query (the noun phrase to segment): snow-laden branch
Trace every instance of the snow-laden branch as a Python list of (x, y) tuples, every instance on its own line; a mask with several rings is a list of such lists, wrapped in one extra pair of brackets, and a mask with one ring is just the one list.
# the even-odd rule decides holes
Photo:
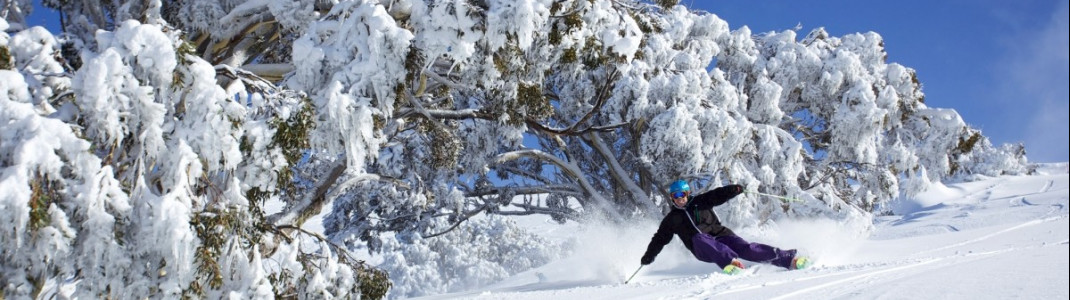
[(454, 90), (475, 90), (476, 88), (464, 85), (453, 81), (441, 76), (434, 72), (425, 72), (421, 74), (425, 74), (433, 79), (437, 82), (445, 85)]
[[(586, 193), (593, 199), (596, 206), (606, 212), (610, 213), (612, 217), (620, 217), (619, 213), (615, 210), (608, 200), (601, 195), (588, 180), (580, 168), (572, 162), (566, 161), (548, 153), (539, 150), (529, 149), (521, 150), (503, 153), (495, 157), (491, 162), (495, 165), (522, 158), (530, 158), (550, 162), (562, 169), (566, 173), (577, 181)], [(580, 199), (580, 203), (586, 203), (585, 199)]]
[(480, 119), (491, 120), (494, 118), (480, 110), (474, 109), (451, 110), (433, 109), (426, 109), (422, 110), (414, 108), (401, 109), (399, 116), (404, 117), (413, 114), (420, 114), (430, 118), (439, 119), (459, 120), (468, 119)]
[(240, 80), (245, 84), (261, 92), (279, 93), (281, 89), (273, 83), (255, 72), (241, 68), (236, 68), (226, 65), (215, 65), (216, 73), (217, 76), (222, 76), (234, 80)]
[[(494, 116), (478, 109), (445, 110), (443, 109), (424, 109), (409, 108), (400, 110), (400, 116), (405, 116), (413, 114), (420, 114), (430, 118), (455, 120), (472, 119), (494, 120)], [(593, 126), (583, 129), (578, 129), (575, 125), (568, 128), (551, 128), (531, 119), (529, 119), (525, 122), (530, 126), (537, 130), (562, 135), (581, 135), (593, 132), (610, 132), (618, 128), (624, 127), (630, 124), (626, 122), (618, 123), (600, 126)]]
[(596, 152), (601, 155), (602, 159), (606, 161), (610, 170), (610, 175), (631, 194), (631, 198), (636, 205), (640, 207), (645, 207), (647, 211), (654, 211), (656, 208), (645, 192), (637, 185), (629, 174), (621, 165), (611, 149), (605, 143), (600, 136), (594, 133), (589, 133), (583, 136), (593, 147)]
[(619, 123), (601, 126), (593, 126), (583, 129), (578, 129), (575, 124), (568, 128), (552, 128), (530, 119), (525, 123), (537, 130), (559, 135), (563, 135), (578, 136), (593, 132), (610, 132), (617, 128), (623, 127), (629, 125), (629, 123)]
[(291, 72), (294, 70), (294, 66), (289, 63), (264, 63), (260, 64), (250, 64), (242, 65), (241, 68), (264, 79), (271, 80), (281, 80), (286, 74)]
[(343, 192), (349, 188), (361, 182), (374, 180), (388, 182), (404, 188), (408, 188), (407, 184), (398, 180), (381, 176), (376, 174), (359, 174), (350, 176), (342, 183), (336, 184), (345, 173), (347, 165), (345, 160), (338, 160), (324, 179), (319, 182), (313, 192), (305, 195), (299, 202), (285, 210), (267, 217), (268, 222), (277, 226), (301, 226), (307, 219), (320, 213), (325, 206), (333, 199), (337, 198)]
[(579, 197), (583, 195), (572, 188), (575, 186), (569, 185), (542, 185), (540, 186), (503, 187), (495, 187), (487, 189), (483, 189), (464, 194), (467, 197), (479, 197), (499, 194), (526, 195), (530, 195), (549, 194), (553, 193), (558, 194), (568, 194)]
[(557, 215), (569, 219), (575, 219), (577, 215), (577, 212), (568, 208), (553, 208), (524, 204), (511, 204), (514, 206), (525, 209), (520, 211), (496, 211), (492, 213), (494, 214), (512, 216), (529, 215), (538, 214)]
[[(521, 168), (515, 166), (505, 165), (501, 165), (496, 168), (496, 172), (503, 174), (508, 174), (520, 176), (524, 177), (530, 180), (542, 183), (544, 185), (551, 185), (555, 182), (534, 171)], [(570, 185), (569, 187), (574, 187), (574, 185)]]
[(267, 217), (267, 222), (276, 226), (291, 225), (300, 226), (303, 221), (321, 211), (327, 201), (326, 195), (328, 191), (341, 176), (344, 172), (347, 166), (346, 160), (338, 160), (325, 178), (321, 180), (312, 193), (306, 194), (304, 198), (296, 204), (285, 210)]
[(615, 128), (626, 125), (627, 123), (616, 124), (602, 127), (589, 127), (585, 129), (580, 129), (580, 127), (587, 123), (592, 118), (599, 113), (612, 94), (616, 79), (620, 76), (620, 72), (614, 68), (606, 77), (603, 84), (598, 89), (595, 96), (595, 103), (590, 111), (570, 126), (566, 128), (552, 128), (530, 119), (526, 120), (526, 123), (537, 130), (559, 135), (570, 135), (577, 136), (582, 135), (590, 131), (609, 131)]
[(451, 231), (469, 219), (483, 212), (488, 210), (493, 204), (488, 202), (478, 208), (474, 210), (462, 213), (461, 217), (449, 227), (436, 233), (422, 235), (422, 238), (426, 239), (436, 237), (447, 233)]
[[(453, 230), (466, 221), (479, 214), (484, 212), (502, 215), (509, 215), (513, 216), (541, 214), (560, 216), (567, 219), (576, 219), (577, 215), (577, 211), (564, 207), (557, 208), (532, 205), (520, 203), (511, 203), (511, 205), (524, 209), (520, 211), (502, 211), (495, 209), (491, 210), (497, 204), (493, 202), (486, 202), (474, 210), (461, 213), (459, 218), (449, 227), (433, 234), (421, 235), (425, 239), (436, 237), (447, 233)], [(443, 214), (437, 214), (431, 217), (439, 217), (444, 216)]]

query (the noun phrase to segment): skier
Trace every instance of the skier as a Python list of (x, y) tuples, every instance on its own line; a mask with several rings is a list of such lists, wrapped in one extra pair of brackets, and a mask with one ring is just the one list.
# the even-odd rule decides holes
[(740, 185), (727, 185), (702, 194), (692, 196), (690, 186), (684, 180), (677, 180), (670, 185), (669, 193), (672, 203), (672, 210), (664, 217), (641, 259), (641, 265), (651, 264), (665, 245), (671, 241), (673, 233), (677, 235), (686, 247), (699, 261), (715, 263), (727, 274), (737, 274), (745, 268), (738, 258), (750, 261), (768, 263), (790, 269), (801, 269), (807, 267), (811, 261), (805, 257), (796, 255), (796, 250), (784, 250), (764, 244), (748, 242), (736, 235), (729, 229), (721, 224), (712, 208), (725, 203), (732, 198), (742, 193), (745, 189)]

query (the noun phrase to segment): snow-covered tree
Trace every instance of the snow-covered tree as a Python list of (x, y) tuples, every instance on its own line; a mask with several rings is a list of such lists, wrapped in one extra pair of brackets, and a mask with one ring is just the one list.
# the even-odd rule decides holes
[(2, 0), (0, 3), (0, 18), (4, 19), (7, 22), (18, 24), (22, 24), (28, 15), (32, 12), (33, 6), (33, 2), (29, 0)]
[[(0, 182), (3, 230), (0, 286), (5, 296), (18, 298), (70, 290), (78, 297), (99, 298), (164, 296), (221, 298), (232, 294), (246, 297), (295, 296), (302, 298), (364, 296), (382, 297), (389, 285), (383, 272), (369, 268), (323, 238), (266, 222), (263, 201), (283, 193), (289, 168), (300, 153), (301, 145), (292, 145), (287, 134), (309, 117), (303, 98), (281, 92), (270, 83), (225, 67), (217, 68), (193, 55), (187, 44), (165, 26), (143, 24), (129, 19), (109, 31), (97, 32), (93, 45), (79, 50), (80, 68), (74, 69), (60, 56), (60, 43), (40, 26), (0, 36), (0, 48), (10, 55), (0, 88), (0, 166), (4, 175)], [(240, 78), (221, 82), (216, 77)]]
[[(938, 180), (1028, 172), (1022, 146), (995, 146), (951, 109), (928, 108), (913, 69), (885, 61), (883, 41), (876, 32), (833, 37), (820, 28), (799, 39), (793, 30), (753, 35), (746, 26), (735, 30), (714, 14), (691, 11), (673, 1), (594, 0), (476, 1), (355, 0), (179, 1), (48, 1), (43, 4), (61, 11), (65, 36), (59, 41), (40, 27), (8, 32), (8, 22), (21, 23), (25, 1), (5, 1), (0, 60), (4, 82), (0, 128), (3, 181), (3, 293), (32, 296), (48, 284), (78, 284), (78, 295), (187, 295), (221, 297), (227, 294), (321, 297), (382, 296), (389, 284), (349, 255), (358, 248), (408, 260), (383, 263), (406, 296), (465, 288), (459, 276), (489, 281), (544, 261), (556, 247), (531, 250), (506, 221), (466, 222), (476, 215), (547, 214), (560, 221), (625, 220), (659, 215), (665, 207), (664, 185), (680, 177), (705, 190), (732, 181), (753, 190), (801, 197), (804, 203), (783, 204), (771, 199), (743, 195), (727, 205), (726, 221), (738, 226), (758, 225), (778, 218), (822, 216), (859, 221), (890, 198), (911, 196)], [(520, 266), (492, 255), (447, 262), (459, 252), (481, 253), (490, 249), (526, 249), (531, 257)], [(474, 265), (486, 275), (442, 274), (440, 291), (415, 287), (428, 273)], [(300, 229), (304, 222), (330, 205), (325, 221), (327, 240)], [(455, 229), (500, 234), (495, 242), (458, 247), (469, 236)], [(266, 202), (286, 203), (279, 213), (265, 214)]]

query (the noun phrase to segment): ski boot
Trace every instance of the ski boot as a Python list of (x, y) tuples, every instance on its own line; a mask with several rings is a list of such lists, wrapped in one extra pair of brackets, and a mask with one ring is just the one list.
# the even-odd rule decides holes
[(744, 266), (739, 260), (733, 259), (731, 263), (728, 265), (724, 267), (723, 272), (724, 274), (731, 275), (735, 275), (741, 273), (745, 268)]
[(808, 258), (804, 256), (796, 256), (792, 261), (789, 269), (796, 270), (808, 268), (811, 265), (812, 261)]

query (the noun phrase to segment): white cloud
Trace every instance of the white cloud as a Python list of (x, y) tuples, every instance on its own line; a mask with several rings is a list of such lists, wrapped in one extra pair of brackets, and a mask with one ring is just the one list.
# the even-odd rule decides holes
[(1012, 98), (1010, 102), (1018, 106), (1026, 115), (1015, 116), (1011, 114), (1006, 121), (1020, 123), (1023, 131), (1020, 137), (1025, 144), (1031, 161), (1041, 162), (1070, 161), (1070, 131), (1068, 127), (1070, 123), (1070, 88), (1067, 83), (1070, 79), (1070, 58), (1070, 46), (1070, 30), (1068, 30), (1068, 1), (1062, 1), (1052, 13), (1042, 28), (1021, 34), (1016, 40), (1018, 44), (1012, 46), (1005, 67), (1010, 79), (1004, 88)]

